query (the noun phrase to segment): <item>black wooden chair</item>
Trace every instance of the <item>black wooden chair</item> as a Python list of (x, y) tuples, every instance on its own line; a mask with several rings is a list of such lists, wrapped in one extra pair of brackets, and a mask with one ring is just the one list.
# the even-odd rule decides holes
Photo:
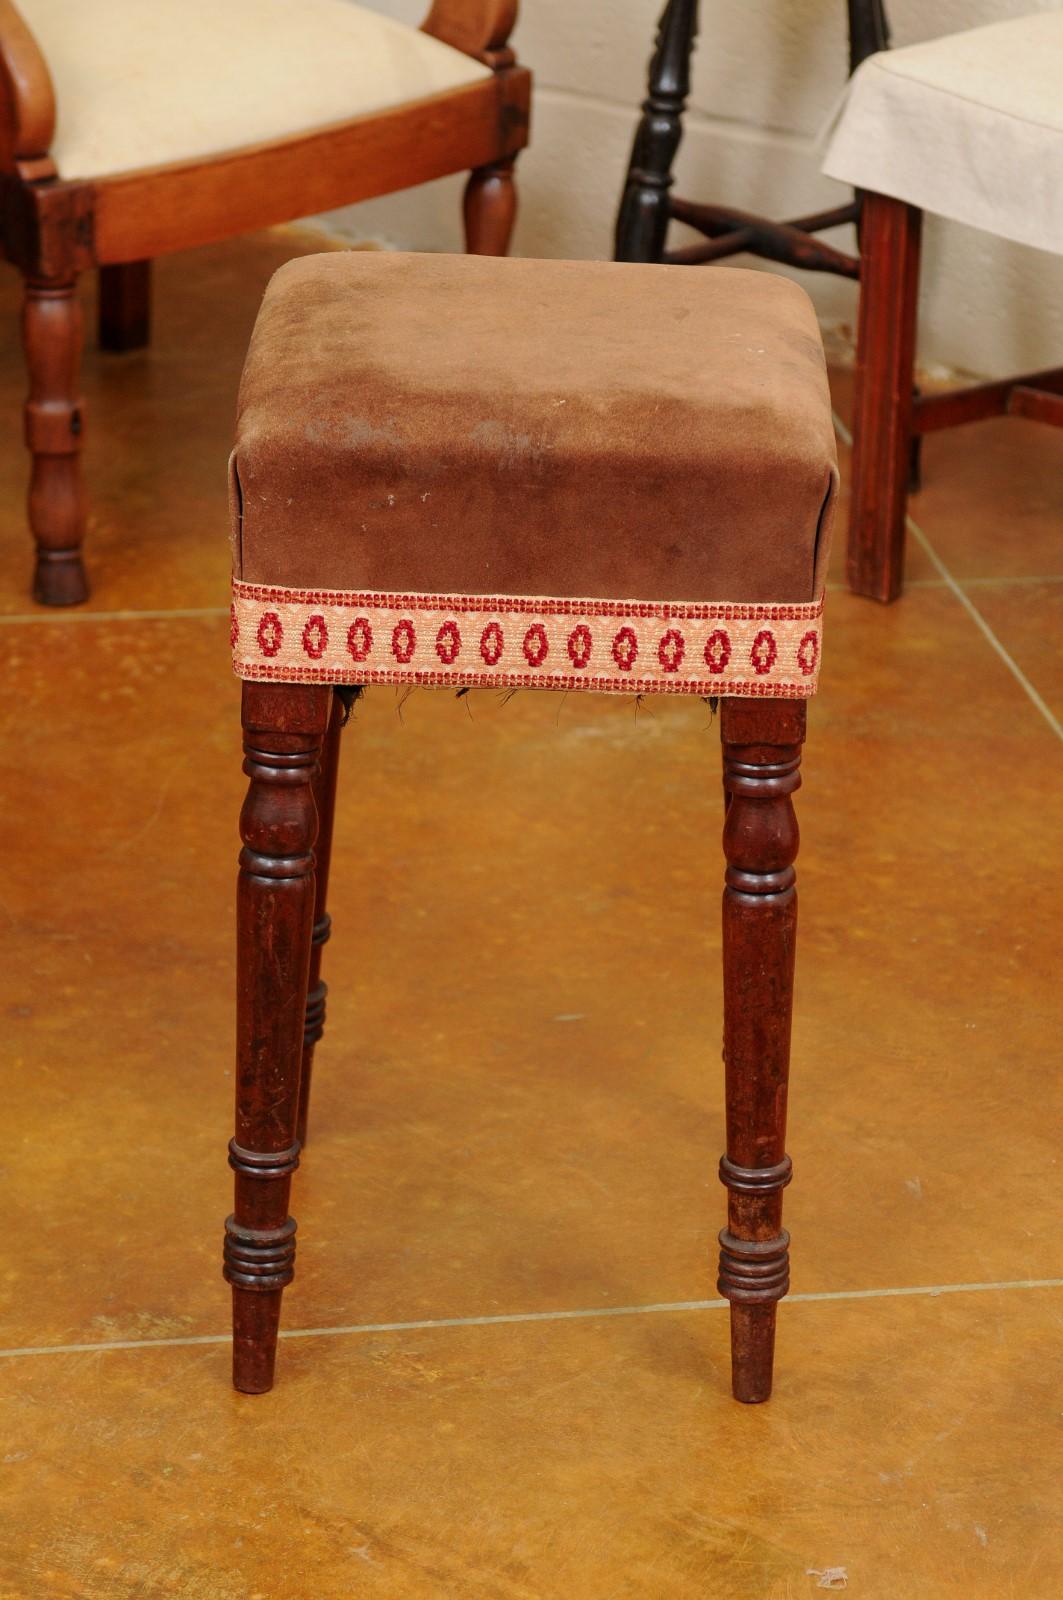
[[(618, 261), (698, 265), (745, 253), (809, 270), (829, 272), (856, 280), (860, 274), (859, 260), (822, 242), (815, 235), (845, 223), (859, 223), (860, 196), (840, 207), (778, 223), (733, 208), (691, 202), (672, 195), (672, 168), (682, 135), (682, 117), (690, 86), (690, 64), (698, 27), (699, 0), (668, 0), (660, 24), (649, 72), (649, 92), (636, 133), (618, 217), (614, 255)], [(888, 47), (889, 35), (883, 0), (847, 0), (850, 72), (872, 53)], [(668, 225), (674, 219), (705, 235), (705, 242), (673, 250), (666, 249)]]

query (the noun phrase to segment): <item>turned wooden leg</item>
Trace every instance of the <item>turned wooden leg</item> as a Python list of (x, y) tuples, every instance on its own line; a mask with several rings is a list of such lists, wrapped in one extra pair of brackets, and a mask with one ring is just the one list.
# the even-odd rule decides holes
[(698, 0), (668, 0), (658, 26), (655, 50), (649, 69), (649, 91), (635, 136), (616, 226), (614, 257), (619, 262), (659, 262), (663, 256), (669, 219), (669, 191), (672, 184), (672, 168), (682, 135), (682, 116), (690, 85), (690, 66), (698, 24)]
[(509, 250), (517, 206), (516, 190), (513, 176), (514, 160), (509, 158), (471, 171), (464, 193), (463, 212), (467, 253), (489, 256), (506, 256)]
[(321, 979), (323, 947), (330, 937), (331, 923), (326, 907), (337, 784), (340, 736), (347, 711), (339, 695), (334, 693), (330, 719), (313, 788), (318, 827), (315, 855), (315, 904), (304, 1029), (297, 1132), (297, 1139), (302, 1148), (306, 1143), (314, 1048), (323, 1036), (326, 1012), (327, 986)]
[(784, 1151), (797, 914), (794, 864), (798, 847), (798, 829), (790, 796), (800, 784), (799, 763), (805, 724), (804, 701), (727, 699), (722, 702), (721, 728), (727, 808), (723, 836), (727, 864), (723, 905), (724, 999), (727, 1150), (719, 1174), (728, 1191), (728, 1222), (720, 1237), (719, 1292), (730, 1301), (733, 1394), (738, 1401), (766, 1401), (771, 1393), (777, 1301), (788, 1291), (788, 1235), (782, 1227), (782, 1190), (790, 1180), (792, 1163)]
[(22, 329), (30, 389), (25, 408), (25, 440), (33, 458), (28, 500), (29, 522), (37, 547), (33, 595), (42, 604), (61, 606), (83, 602), (88, 593), (81, 552), (87, 513), (87, 501), (80, 457), (84, 426), (84, 406), (79, 391), (83, 327), (81, 306), (73, 279), (66, 282), (30, 279), (25, 282)]
[(151, 260), (143, 260), (101, 266), (98, 275), (98, 341), (100, 349), (112, 352), (127, 352), (144, 347), (150, 343), (151, 321)]
[(299, 1146), (296, 1135), (303, 1029), (314, 907), (315, 806), (312, 787), (327, 721), (331, 691), (325, 686), (245, 683), (243, 688), (244, 768), (250, 783), (239, 824), (243, 841), (237, 895), (237, 1047), (236, 1130), (228, 1158), (235, 1174), (235, 1207), (225, 1226), (224, 1274), (233, 1289), (233, 1380), (236, 1388), (252, 1394), (272, 1387), (282, 1292), (293, 1276), (296, 1224), (289, 1214), (290, 1179), (298, 1164)]
[(912, 470), (912, 404), (918, 289), (921, 212), (906, 203), (873, 193), (864, 195), (860, 225), (861, 281), (853, 420), (853, 452), (851, 472), (851, 515), (847, 559), (848, 586), (855, 592), (886, 603), (896, 598), (902, 589), (908, 483)]

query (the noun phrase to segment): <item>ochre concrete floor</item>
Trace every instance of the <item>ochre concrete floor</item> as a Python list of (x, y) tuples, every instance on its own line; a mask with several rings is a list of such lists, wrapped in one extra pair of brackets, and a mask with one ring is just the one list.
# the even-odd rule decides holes
[(1063, 684), (1063, 434), (1020, 422), (987, 423), (930, 440), (906, 598), (890, 610), (831, 593), (823, 690), (812, 710), (802, 795), (802, 921), (791, 1121), (794, 1298), (782, 1308), (775, 1399), (751, 1410), (728, 1397), (726, 1312), (713, 1299), (714, 1234), (722, 1219), (717, 733), (702, 703), (569, 698), (369, 694), (346, 734), (333, 880), (329, 1031), (319, 1052), (312, 1142), (296, 1184), (301, 1249), (274, 1393), (250, 1399), (230, 1391), (219, 1236), (229, 1196), (235, 822), (242, 792), (236, 689), (227, 667), (225, 458), (241, 354), (268, 271), (308, 239), (277, 234), (161, 263), (152, 351), (87, 359), (93, 601), (79, 613), (43, 614), (30, 607), (18, 411), (22, 379), (11, 315), (0, 320), (3, 802), (4, 1310), (0, 1376), (0, 1600), (328, 1600), (453, 1596), (482, 1600), (785, 1600), (817, 1593), (836, 1567), (860, 1600), (1047, 1599), (1063, 1593), (1059, 1142), (1063, 931), (1059, 917)]

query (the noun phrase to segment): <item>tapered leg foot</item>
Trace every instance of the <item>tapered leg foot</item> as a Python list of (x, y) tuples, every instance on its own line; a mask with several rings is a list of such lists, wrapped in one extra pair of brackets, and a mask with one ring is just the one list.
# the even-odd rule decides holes
[(246, 1230), (238, 1230), (232, 1217), (226, 1223), (226, 1272), (232, 1287), (233, 1315), (233, 1386), (244, 1393), (266, 1393), (273, 1387), (283, 1288), (291, 1281), (294, 1258), (294, 1220), (275, 1230), (259, 1230), (254, 1237)]
[(772, 1391), (776, 1320), (776, 1305), (742, 1305), (731, 1302), (730, 1311), (730, 1329), (732, 1356), (732, 1391), (735, 1399), (746, 1404), (763, 1403), (769, 1399)]
[(517, 200), (514, 179), (514, 161), (510, 159), (473, 170), (466, 185), (463, 207), (466, 247), (468, 254), (502, 257), (508, 255), (517, 209)]
[(332, 693), (326, 687), (246, 683), (243, 691), (244, 769), (250, 783), (239, 823), (243, 840), (237, 896), (237, 1028), (236, 1131), (228, 1152), (235, 1179), (233, 1212), (225, 1224), (224, 1275), (233, 1287), (233, 1379), (237, 1389), (254, 1393), (267, 1391), (273, 1380), (282, 1291), (293, 1278), (296, 1224), (289, 1214), (291, 1178), (299, 1163), (297, 1127), (305, 999), (307, 993), (314, 904), (315, 781)]
[(238, 1391), (249, 1394), (265, 1393), (273, 1388), (282, 1296), (280, 1291), (250, 1295), (233, 1290), (233, 1385)]
[(80, 549), (66, 550), (37, 550), (33, 583), (33, 599), (40, 604), (57, 607), (80, 604), (88, 598), (89, 588)]
[(727, 1151), (720, 1164), (720, 1177), (728, 1192), (727, 1226), (720, 1235), (718, 1291), (731, 1302), (732, 1389), (736, 1399), (749, 1404), (765, 1401), (771, 1395), (777, 1302), (789, 1287), (789, 1237), (782, 1225), (782, 1192), (791, 1179), (792, 1165), (784, 1150), (797, 917), (795, 869), (799, 833), (790, 796), (800, 783), (799, 765), (805, 718), (803, 701), (725, 699), (720, 713), (727, 801), (723, 845), (727, 862), (723, 907), (724, 1003)]
[(29, 523), (37, 546), (33, 594), (40, 603), (59, 606), (80, 603), (89, 593), (80, 553), (87, 519), (87, 501), (81, 464), (85, 408), (79, 392), (83, 332), (82, 313), (74, 282), (26, 281), (22, 324), (29, 388), (25, 409), (25, 439), (32, 458), (28, 505)]

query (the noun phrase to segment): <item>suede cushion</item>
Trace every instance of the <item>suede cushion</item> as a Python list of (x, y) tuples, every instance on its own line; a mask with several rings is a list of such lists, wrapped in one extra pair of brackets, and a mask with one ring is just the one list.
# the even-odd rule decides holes
[(356, 252), (300, 259), (281, 268), (267, 290), (243, 374), (233, 466), (234, 574), (250, 584), (329, 590), (691, 601), (808, 602), (822, 594), (837, 477), (834, 437), (821, 342), (807, 294), (785, 278), (752, 271)]

